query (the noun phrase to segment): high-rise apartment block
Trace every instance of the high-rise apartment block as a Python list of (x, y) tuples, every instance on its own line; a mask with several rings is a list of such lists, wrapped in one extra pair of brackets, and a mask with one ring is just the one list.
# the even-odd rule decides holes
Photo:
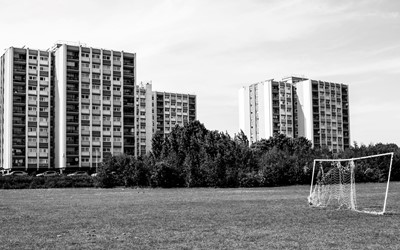
[(168, 135), (176, 125), (183, 126), (192, 121), (196, 120), (196, 95), (179, 93), (175, 93), (152, 91), (152, 85), (150, 82), (144, 84), (142, 83), (138, 85), (138, 112), (138, 132), (139, 130), (138, 139), (138, 146), (142, 154), (149, 151), (151, 148), (151, 144), (152, 134), (159, 133), (163, 135)]
[(239, 113), (240, 127), (249, 138), (251, 143), (258, 141), (263, 138), (267, 139), (277, 133), (281, 133), (293, 138), (304, 137), (312, 141), (314, 147), (326, 147), (335, 152), (343, 150), (349, 147), (350, 136), (349, 121), (348, 86), (343, 84), (320, 81), (299, 77), (287, 77), (280, 81), (270, 80), (250, 85), (249, 87), (244, 87), (239, 90)]
[(0, 59), (0, 112), (1, 116), (0, 131), (1, 155), (0, 163), (4, 168), (12, 166), (17, 168), (36, 169), (54, 164), (54, 132), (54, 88), (52, 80), (53, 76), (52, 63), (53, 58), (52, 54), (46, 51), (26, 49), (9, 48)]
[[(57, 44), (52, 48), (46, 51), (23, 48), (8, 48), (0, 60), (0, 167), (7, 169), (22, 169), (33, 171), (55, 168), (71, 171), (78, 169), (95, 169), (103, 159), (121, 153), (137, 156), (147, 153), (151, 148), (151, 139), (154, 132), (161, 129), (160, 133), (169, 133), (169, 127), (156, 127), (160, 120), (153, 120), (158, 117), (156, 97), (158, 92), (152, 92), (151, 84), (136, 86), (136, 53), (93, 48), (81, 45)], [(175, 100), (174, 112), (176, 121), (188, 121), (196, 118), (195, 96), (180, 94), (171, 94), (170, 98)]]

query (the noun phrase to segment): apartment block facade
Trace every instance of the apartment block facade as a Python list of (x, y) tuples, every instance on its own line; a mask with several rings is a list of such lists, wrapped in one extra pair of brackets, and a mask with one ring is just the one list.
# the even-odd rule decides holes
[(70, 171), (82, 170), (94, 171), (101, 162), (108, 157), (123, 153), (136, 156), (145, 154), (151, 150), (151, 140), (154, 133), (168, 134), (175, 125), (182, 125), (196, 119), (196, 96), (176, 93), (153, 92), (151, 83), (136, 85), (136, 53), (94, 48), (86, 46), (60, 43), (45, 51), (11, 47), (0, 57), (0, 168), (18, 170), (25, 170), (30, 172), (55, 168)]
[(240, 129), (242, 129), (248, 137), (250, 142), (253, 143), (262, 139), (271, 137), (276, 133), (282, 133), (293, 138), (298, 136), (297, 125), (297, 117), (296, 113), (297, 101), (294, 94), (296, 88), (290, 83), (281, 81), (281, 82), (272, 79), (253, 84), (247, 87), (242, 87), (239, 91), (239, 111)]
[(196, 120), (196, 102), (196, 95), (188, 94), (153, 91), (151, 81), (144, 84), (142, 82), (138, 87), (138, 99), (137, 103), (138, 111), (137, 110), (138, 118), (138, 134), (137, 132), (138, 143), (137, 143), (140, 154), (144, 154), (151, 150), (151, 141), (154, 134), (159, 133), (165, 136), (169, 134), (175, 126), (183, 126), (192, 121)]
[(47, 168), (54, 163), (54, 132), (54, 87), (52, 83), (53, 73), (52, 62), (53, 58), (52, 54), (46, 51), (11, 47), (1, 56), (0, 63), (0, 89), (1, 93), (0, 102), (0, 111), (1, 115), (0, 126), (0, 151), (1, 156), (0, 163), (4, 168), (27, 169), (34, 171), (40, 168)]
[(350, 143), (349, 106), (349, 96), (348, 85), (323, 81), (313, 80), (301, 77), (286, 77), (280, 81), (270, 80), (250, 85), (249, 87), (244, 87), (239, 90), (239, 117), (240, 127), (249, 138), (251, 143), (268, 138), (276, 133), (281, 133), (293, 138), (301, 137), (305, 137), (311, 141), (314, 147), (325, 147), (334, 152), (341, 151), (349, 147)]
[(55, 71), (54, 75), (55, 95), (55, 119), (56, 123), (55, 154), (56, 166), (62, 169), (68, 168), (95, 167), (104, 159), (112, 155), (124, 153), (137, 155), (135, 148), (135, 81), (136, 55), (131, 53), (63, 44), (58, 44), (54, 49)]

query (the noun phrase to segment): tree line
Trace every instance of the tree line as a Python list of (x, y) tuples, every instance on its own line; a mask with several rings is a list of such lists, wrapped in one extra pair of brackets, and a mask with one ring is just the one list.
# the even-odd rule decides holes
[[(194, 121), (183, 127), (176, 126), (169, 135), (155, 134), (152, 140), (152, 150), (149, 154), (137, 158), (124, 154), (110, 157), (103, 162), (98, 170), (98, 179), (100, 187), (128, 186), (145, 186), (169, 188), (174, 187), (266, 187), (305, 184), (310, 184), (313, 164), (313, 160), (317, 158), (351, 158), (382, 153), (395, 152), (393, 163), (391, 180), (400, 180), (400, 148), (395, 144), (382, 144), (360, 145), (356, 144), (343, 152), (334, 154), (325, 148), (313, 148), (311, 142), (305, 138), (289, 138), (282, 134), (277, 134), (268, 139), (263, 139), (250, 145), (247, 136), (241, 131), (232, 138), (228, 133), (208, 130), (200, 121)], [(362, 163), (357, 168), (356, 180), (361, 181), (385, 181), (387, 177), (388, 161), (380, 158)]]

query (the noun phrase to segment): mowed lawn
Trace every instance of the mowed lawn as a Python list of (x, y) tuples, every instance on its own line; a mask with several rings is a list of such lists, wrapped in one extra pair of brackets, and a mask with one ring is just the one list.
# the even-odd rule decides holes
[[(307, 203), (309, 186), (297, 186), (273, 188), (230, 189), (121, 189), (52, 189), (30, 190), (0, 190), (0, 249), (7, 249), (400, 249), (400, 183), (392, 183), (388, 206), (389, 215), (379, 216), (348, 211), (310, 208)], [(364, 184), (357, 189), (367, 191), (372, 187), (368, 184)]]

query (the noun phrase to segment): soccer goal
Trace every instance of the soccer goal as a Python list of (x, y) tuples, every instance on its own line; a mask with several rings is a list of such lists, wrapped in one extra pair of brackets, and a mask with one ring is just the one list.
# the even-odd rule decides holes
[(386, 210), (393, 157), (393, 153), (386, 153), (349, 159), (315, 159), (313, 165), (312, 177), (310, 190), (310, 194), (308, 198), (309, 205), (315, 207), (326, 207), (340, 209), (349, 209), (355, 211), (383, 215)]

